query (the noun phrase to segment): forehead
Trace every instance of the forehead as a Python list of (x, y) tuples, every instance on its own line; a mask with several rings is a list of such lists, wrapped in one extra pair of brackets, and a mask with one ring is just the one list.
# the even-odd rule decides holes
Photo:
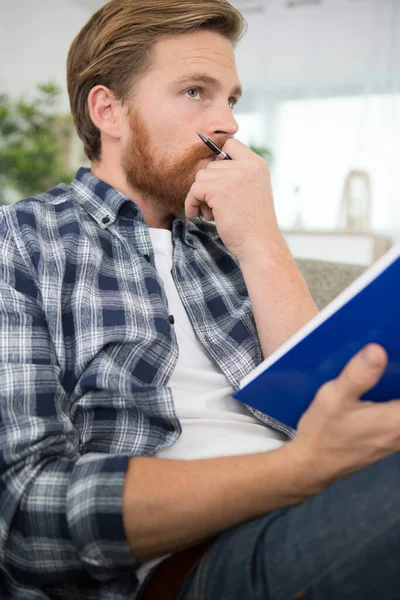
[(178, 76), (183, 72), (200, 67), (205, 71), (212, 71), (212, 74), (218, 74), (223, 77), (228, 75), (238, 80), (234, 51), (231, 42), (226, 38), (215, 32), (201, 30), (193, 33), (173, 36), (163, 38), (156, 43), (149, 73), (153, 72), (163, 73), (171, 77)]

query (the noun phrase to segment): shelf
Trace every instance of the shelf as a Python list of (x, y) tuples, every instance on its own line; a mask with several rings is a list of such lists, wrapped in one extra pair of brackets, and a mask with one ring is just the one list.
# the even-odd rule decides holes
[(385, 236), (371, 233), (353, 232), (329, 230), (307, 230), (294, 229), (290, 230), (281, 230), (294, 257), (299, 258), (309, 258), (351, 264), (370, 265), (386, 252), (392, 245), (392, 240)]

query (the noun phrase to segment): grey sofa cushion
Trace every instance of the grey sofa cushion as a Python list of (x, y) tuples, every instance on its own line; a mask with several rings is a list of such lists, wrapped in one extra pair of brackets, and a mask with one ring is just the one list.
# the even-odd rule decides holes
[(318, 308), (321, 309), (332, 300), (363, 272), (367, 268), (362, 266), (307, 259), (296, 259), (296, 263), (306, 282), (313, 298)]

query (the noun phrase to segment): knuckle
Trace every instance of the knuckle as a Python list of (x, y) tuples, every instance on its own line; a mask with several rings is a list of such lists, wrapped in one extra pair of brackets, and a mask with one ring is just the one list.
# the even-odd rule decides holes
[[(257, 173), (260, 169), (260, 165), (258, 162), (258, 160), (250, 160), (252, 161), (247, 161), (247, 169), (252, 173)], [(259, 158), (258, 156), (257, 158)]]
[(191, 192), (196, 195), (196, 193), (199, 193), (201, 186), (200, 181), (196, 181), (192, 184), (191, 188)]
[(254, 177), (259, 176), (265, 178), (266, 175), (269, 176), (269, 166), (261, 157), (257, 156), (255, 160), (248, 161), (246, 171)]
[(334, 391), (335, 385), (335, 380), (329, 380), (320, 387), (317, 393), (318, 397), (326, 398), (331, 397), (335, 390)]
[(357, 394), (359, 388), (364, 386), (367, 382), (366, 377), (366, 373), (361, 370), (357, 368), (355, 364), (351, 364), (341, 372), (337, 380), (339, 382), (350, 392), (353, 391)]
[(397, 432), (393, 431), (393, 427), (392, 426), (383, 430), (382, 427), (375, 437), (374, 442), (375, 448), (379, 450), (381, 455), (386, 455), (395, 450), (399, 446), (400, 440)]
[(199, 182), (203, 180), (205, 175), (203, 171), (204, 170), (201, 170), (197, 172), (195, 178), (195, 182)]
[(316, 399), (319, 404), (323, 405), (326, 410), (330, 410), (334, 408), (337, 403), (337, 399), (339, 396), (339, 392), (337, 384), (335, 380), (331, 380), (322, 385), (317, 392)]

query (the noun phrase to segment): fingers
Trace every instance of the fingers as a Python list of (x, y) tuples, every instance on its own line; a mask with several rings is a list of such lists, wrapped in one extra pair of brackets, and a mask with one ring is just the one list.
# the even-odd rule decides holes
[(216, 163), (210, 163), (206, 169), (203, 169), (197, 172), (196, 177), (196, 181), (214, 181), (222, 179), (226, 179), (230, 174), (234, 175), (235, 169), (212, 169), (208, 167)]
[[(207, 218), (207, 211), (204, 203), (207, 207), (207, 194), (209, 191), (209, 187), (206, 182), (201, 182), (197, 181), (192, 185), (187, 197), (185, 201), (185, 213), (188, 220), (197, 216), (199, 211), (200, 210), (204, 217)], [(210, 210), (213, 207), (209, 207)]]
[(206, 205), (208, 204), (202, 203), (200, 207), (200, 212), (203, 217), (208, 221), (213, 221), (214, 219), (213, 210)]
[(335, 385), (343, 396), (359, 398), (376, 385), (380, 379), (387, 365), (387, 355), (383, 347), (376, 344), (369, 344), (354, 356), (347, 364), (335, 381)]
[(255, 158), (262, 160), (262, 159), (245, 145), (238, 140), (234, 138), (229, 138), (222, 148), (223, 152), (229, 154), (233, 160), (251, 160)]

